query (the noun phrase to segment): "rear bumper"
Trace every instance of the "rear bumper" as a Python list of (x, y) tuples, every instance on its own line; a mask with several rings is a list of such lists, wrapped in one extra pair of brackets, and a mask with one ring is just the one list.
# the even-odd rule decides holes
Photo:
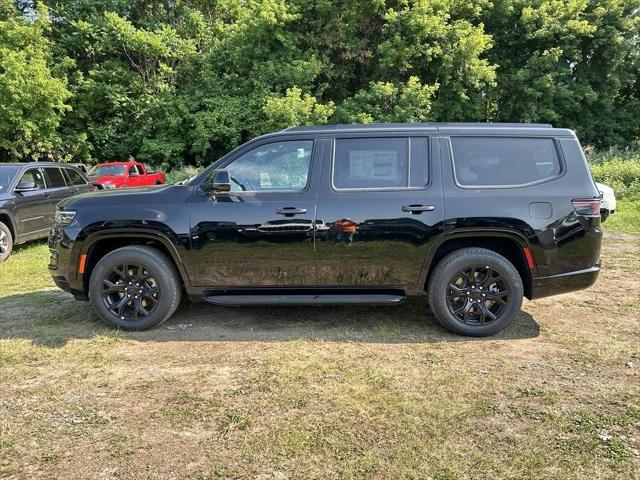
[(588, 288), (595, 283), (600, 271), (600, 262), (591, 268), (544, 277), (533, 278), (532, 299), (536, 299), (570, 292)]

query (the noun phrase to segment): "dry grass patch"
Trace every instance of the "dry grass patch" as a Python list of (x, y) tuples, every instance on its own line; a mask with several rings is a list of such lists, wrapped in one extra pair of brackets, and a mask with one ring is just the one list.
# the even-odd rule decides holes
[[(3, 332), (0, 347), (0, 477), (31, 478), (246, 478), (279, 479), (374, 478), (637, 479), (640, 460), (640, 307), (633, 297), (640, 298), (640, 241), (635, 236), (608, 236), (603, 251), (604, 269), (600, 281), (588, 291), (527, 303), (515, 323), (501, 335), (480, 341), (446, 334), (427, 314), (422, 300), (396, 307), (268, 308), (227, 309), (185, 304), (167, 326), (191, 324), (186, 330), (163, 328), (136, 334), (110, 331), (97, 322), (88, 305), (74, 302), (68, 295), (44, 289), (40, 279), (31, 286), (13, 281), (11, 290), (0, 293)], [(25, 250), (31, 259), (41, 249), (43, 276), (47, 248), (36, 246)]]

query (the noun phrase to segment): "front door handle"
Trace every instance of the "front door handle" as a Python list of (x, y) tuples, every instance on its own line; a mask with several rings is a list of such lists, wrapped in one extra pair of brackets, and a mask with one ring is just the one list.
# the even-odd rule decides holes
[(278, 208), (276, 209), (276, 213), (287, 216), (290, 216), (298, 214), (303, 214), (307, 213), (307, 209), (305, 208), (288, 207), (284, 207), (282, 208)]
[(431, 205), (413, 204), (409, 204), (411, 205), (406, 205), (402, 206), (402, 211), (405, 212), (409, 212), (414, 214), (418, 214), (422, 212), (435, 210), (435, 206)]

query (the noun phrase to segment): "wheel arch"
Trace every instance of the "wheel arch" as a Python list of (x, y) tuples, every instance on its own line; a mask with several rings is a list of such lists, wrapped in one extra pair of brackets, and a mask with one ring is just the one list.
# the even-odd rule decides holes
[(15, 244), (17, 243), (17, 233), (15, 225), (12, 217), (8, 212), (4, 211), (0, 211), (0, 222), (4, 223), (9, 229), (13, 238), (14, 245)]
[(166, 254), (174, 264), (180, 276), (183, 286), (190, 286), (191, 282), (188, 273), (176, 248), (175, 243), (170, 240), (167, 236), (156, 232), (140, 231), (133, 232), (127, 231), (121, 232), (110, 232), (102, 234), (97, 234), (89, 236), (85, 242), (79, 255), (86, 255), (86, 259), (84, 267), (84, 271), (82, 280), (84, 293), (88, 292), (88, 287), (91, 274), (97, 263), (109, 252), (122, 247), (133, 245), (145, 245), (153, 247)]
[(438, 263), (448, 254), (461, 248), (474, 247), (486, 248), (502, 255), (514, 265), (520, 275), (523, 284), (525, 298), (532, 299), (532, 270), (529, 266), (524, 248), (530, 248), (529, 244), (525, 237), (516, 232), (508, 231), (485, 231), (470, 229), (468, 230), (442, 234), (434, 240), (422, 269), (420, 283), (426, 291), (431, 274)]

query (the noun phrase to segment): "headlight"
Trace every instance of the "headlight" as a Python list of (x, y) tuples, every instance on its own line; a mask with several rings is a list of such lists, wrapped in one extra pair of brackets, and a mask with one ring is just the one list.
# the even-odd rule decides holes
[(76, 211), (67, 211), (57, 210), (55, 214), (55, 225), (65, 226), (71, 224), (74, 219), (76, 215)]

